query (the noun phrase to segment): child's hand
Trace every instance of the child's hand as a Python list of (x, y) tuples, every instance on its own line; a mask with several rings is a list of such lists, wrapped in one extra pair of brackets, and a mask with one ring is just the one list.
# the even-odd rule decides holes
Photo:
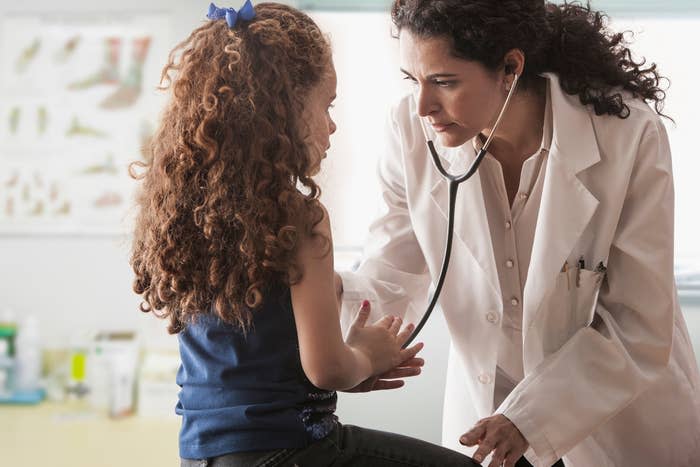
[(397, 367), (414, 357), (422, 347), (422, 344), (417, 344), (407, 349), (401, 349), (402, 345), (410, 335), (414, 327), (411, 323), (400, 331), (402, 322), (401, 318), (392, 316), (385, 316), (372, 325), (366, 325), (370, 312), (369, 302), (365, 300), (348, 334), (346, 343), (363, 354), (367, 362), (370, 376), (379, 376)]

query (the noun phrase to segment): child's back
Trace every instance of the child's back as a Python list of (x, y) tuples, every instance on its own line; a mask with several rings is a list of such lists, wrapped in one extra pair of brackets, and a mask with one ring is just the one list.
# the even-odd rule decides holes
[(306, 378), (300, 361), (297, 336), (289, 290), (283, 286), (267, 290), (265, 305), (254, 313), (251, 328), (245, 333), (239, 328), (223, 322), (213, 314), (203, 315), (178, 335), (182, 364), (176, 381), (182, 388), (176, 410), (183, 417), (180, 435), (180, 457), (195, 459), (208, 458), (236, 451), (264, 451), (276, 449), (303, 447), (328, 435), (336, 425), (337, 418), (334, 414), (337, 397), (335, 392), (318, 389)]

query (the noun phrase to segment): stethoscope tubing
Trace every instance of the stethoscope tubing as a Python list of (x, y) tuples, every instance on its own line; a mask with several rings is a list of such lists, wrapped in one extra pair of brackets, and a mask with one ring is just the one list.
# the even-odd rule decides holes
[(472, 163), (465, 173), (458, 175), (450, 174), (443, 166), (434, 145), (433, 141), (429, 139), (422, 120), (420, 121), (434, 165), (438, 171), (448, 182), (449, 195), (447, 236), (441, 270), (433, 295), (428, 306), (421, 319), (409, 337), (401, 347), (406, 349), (417, 336), (426, 323), (438, 301), (447, 273), (449, 264), (453, 240), (456, 203), (456, 198), (459, 185), (473, 176), (476, 172), (487, 152), (488, 147), (502, 118), (516, 87), (518, 77), (515, 73), (513, 82), (502, 108), (489, 136)]
[[(446, 172), (438, 160), (436, 166), (443, 176), (448, 178), (449, 200), (447, 237), (440, 275), (430, 302), (423, 316), (412, 333), (401, 348), (407, 348), (417, 336), (426, 323), (436, 305), (446, 277), (450, 259), (453, 240), (455, 215), (456, 199), (459, 185), (471, 177), (476, 171), (487, 151), (483, 147), (466, 173), (460, 176), (454, 176)], [(434, 159), (438, 158), (433, 146), (432, 140), (428, 142)]]

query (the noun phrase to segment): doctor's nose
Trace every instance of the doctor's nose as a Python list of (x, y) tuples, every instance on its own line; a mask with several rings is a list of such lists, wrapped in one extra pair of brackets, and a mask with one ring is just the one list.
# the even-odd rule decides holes
[(428, 116), (436, 112), (439, 108), (438, 104), (430, 93), (423, 88), (418, 87), (414, 92), (414, 97), (416, 101), (416, 105), (419, 116), (424, 117)]

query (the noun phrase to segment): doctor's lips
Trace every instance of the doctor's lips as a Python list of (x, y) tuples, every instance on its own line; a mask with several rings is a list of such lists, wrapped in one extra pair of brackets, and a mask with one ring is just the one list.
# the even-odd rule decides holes
[(444, 132), (445, 131), (450, 128), (455, 124), (453, 123), (445, 124), (431, 123), (432, 128), (438, 133)]

